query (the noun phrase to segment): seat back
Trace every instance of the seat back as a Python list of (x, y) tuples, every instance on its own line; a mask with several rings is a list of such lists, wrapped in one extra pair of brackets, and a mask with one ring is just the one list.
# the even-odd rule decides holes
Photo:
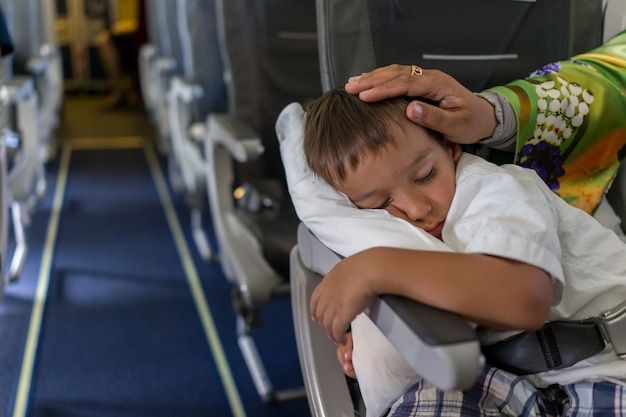
[(27, 75), (33, 77), (38, 98), (38, 109), (39, 137), (42, 158), (48, 159), (53, 147), (53, 132), (58, 124), (63, 92), (61, 57), (53, 27), (56, 20), (56, 11), (50, 4), (42, 4), (41, 0), (23, 0), (13, 2), (12, 9), (13, 16), (12, 33), (15, 46), (15, 52), (13, 56), (13, 71), (15, 75)]
[(159, 20), (159, 28), (163, 31), (160, 44), (162, 52), (162, 56), (166, 56), (172, 58), (178, 65), (177, 71), (180, 73), (184, 73), (184, 62), (183, 53), (180, 47), (181, 42), (180, 37), (180, 29), (181, 17), (179, 17), (178, 8), (178, 0), (163, 0), (162, 7), (162, 13)]
[[(3, 300), (5, 280), (4, 279), (8, 253), (7, 244), (8, 238), (9, 216), (8, 186), (7, 175), (7, 163), (5, 141), (1, 139), (0, 144), (0, 277), (2, 277), (0, 284), (0, 302)], [(6, 126), (1, 120), (0, 122), (0, 127)], [(0, 111), (1, 113), (4, 110), (2, 105)]]
[[(8, 193), (7, 165), (6, 148), (6, 138), (0, 139), (0, 302), (4, 294), (5, 279), (4, 279), (8, 253), (7, 243), (8, 239), (9, 217), (9, 207), (10, 205)], [(0, 61), (0, 85), (4, 85), (11, 75), (9, 69), (10, 56), (3, 56)], [(6, 103), (0, 106), (0, 131), (3, 131), (9, 127), (8, 113)], [(7, 23), (6, 14), (6, 8), (4, 3), (0, 3), (0, 17)]]
[(260, 396), (266, 400), (284, 400), (302, 396), (302, 389), (275, 391), (267, 377), (262, 359), (257, 353), (249, 331), (262, 325), (261, 307), (289, 295), (289, 253), (295, 244), (298, 221), (287, 195), (283, 169), (274, 126), (281, 110), (290, 102), (303, 102), (321, 95), (314, 0), (216, 0), (217, 9), (218, 35), (227, 91), (228, 110), (226, 114), (210, 114), (206, 123), (205, 149), (208, 197), (214, 226), (220, 250), (220, 263), (226, 277), (233, 285), (241, 349)]
[(277, 116), (286, 105), (293, 101), (304, 102), (321, 94), (314, 1), (298, 2), (279, 0), (218, 0), (221, 15), (229, 18), (219, 19), (224, 25), (222, 33), (223, 59), (228, 91), (229, 106), (231, 114), (243, 121), (259, 133), (266, 151), (252, 173), (248, 167), (249, 175), (284, 179), (284, 174), (278, 149), (274, 126)]
[(211, 112), (227, 112), (226, 89), (223, 76), (223, 66), (217, 36), (217, 26), (215, 1), (197, 0), (178, 0), (179, 38), (183, 65), (181, 69), (181, 75), (191, 83), (196, 84), (202, 88), (202, 94), (194, 99), (191, 114), (192, 121), (201, 121)]
[(159, 146), (165, 153), (169, 148), (170, 132), (167, 97), (170, 81), (173, 74), (182, 72), (183, 64), (183, 59), (181, 47), (180, 33), (178, 25), (181, 19), (178, 15), (179, 5), (177, 0), (153, 0), (145, 2), (146, 12), (146, 23), (149, 43), (141, 46), (139, 54), (139, 68), (140, 86), (147, 112), (158, 128), (159, 136)]
[(17, 74), (25, 74), (29, 73), (28, 66), (28, 61), (39, 53), (39, 47), (43, 44), (42, 40), (43, 36), (41, 29), (40, 9), (38, 1), (28, 0), (15, 1), (13, 5), (15, 22), (12, 27), (12, 34), (15, 47), (14, 60), (14, 69)]
[(426, 68), (439, 69), (453, 76), (472, 91), (478, 91), (525, 76), (546, 63), (568, 58), (574, 54), (592, 49), (602, 42), (602, 0), (581, 1), (559, 0), (518, 1), (514, 0), (474, 0), (470, 9), (463, 0), (415, 1), (355, 0), (318, 1), (322, 74), (325, 89), (343, 84), (348, 77), (388, 64), (416, 64)]
[(225, 112), (227, 108), (225, 84), (217, 35), (216, 9), (214, 0), (176, 0), (177, 37), (172, 41), (178, 41), (174, 48), (180, 52), (180, 61), (177, 72), (172, 75), (168, 85), (167, 98), (167, 107), (170, 145), (169, 162), (170, 177), (178, 190), (184, 193), (191, 212), (194, 240), (204, 259), (211, 259), (213, 255), (201, 221), (202, 211), (206, 206), (206, 178), (205, 159), (201, 145), (202, 135), (196, 132), (203, 131), (203, 123), (208, 114)]

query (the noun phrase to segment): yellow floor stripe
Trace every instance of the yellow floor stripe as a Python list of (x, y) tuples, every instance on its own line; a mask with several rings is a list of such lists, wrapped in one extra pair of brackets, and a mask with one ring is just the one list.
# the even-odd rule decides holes
[(53, 255), (66, 184), (71, 152), (71, 145), (66, 143), (63, 147), (55, 191), (48, 226), (38, 277), (25, 347), (23, 356), (13, 414), (13, 417), (25, 417), (28, 404), (34, 364), (41, 328), (42, 319), (50, 278), (50, 274)]
[(196, 307), (214, 358), (234, 417), (245, 417), (245, 412), (221, 343), (199, 279), (198, 274), (185, 239), (166, 185), (166, 182), (158, 161), (155, 150), (152, 146), (146, 146), (144, 149), (165, 214), (175, 242)]
[(119, 136), (115, 137), (90, 137), (74, 138), (70, 139), (73, 150), (96, 150), (119, 149), (134, 149), (143, 148), (146, 144), (146, 139), (142, 136)]

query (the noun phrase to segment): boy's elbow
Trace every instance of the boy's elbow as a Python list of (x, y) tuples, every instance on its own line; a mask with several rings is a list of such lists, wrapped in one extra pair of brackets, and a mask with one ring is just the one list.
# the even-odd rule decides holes
[(529, 292), (525, 310), (527, 313), (522, 316), (526, 317), (524, 325), (524, 330), (538, 330), (545, 324), (548, 318), (552, 303), (553, 298), (552, 291), (552, 284), (550, 275), (542, 270), (538, 270), (535, 279), (535, 283)]

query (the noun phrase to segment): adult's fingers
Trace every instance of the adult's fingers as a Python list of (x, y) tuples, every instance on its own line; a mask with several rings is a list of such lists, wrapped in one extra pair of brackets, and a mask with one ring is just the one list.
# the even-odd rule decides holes
[(462, 138), (462, 134), (467, 130), (464, 128), (465, 117), (458, 112), (443, 109), (437, 106), (419, 101), (413, 101), (407, 106), (406, 115), (412, 121), (424, 127), (440, 132), (446, 138), (458, 143)]
[(430, 100), (439, 101), (453, 88), (463, 87), (449, 75), (437, 70), (423, 70), (421, 75), (411, 75), (411, 66), (395, 64), (379, 68), (359, 76), (351, 77), (345, 85), (346, 91), (352, 94), (358, 94), (363, 101), (371, 102), (399, 96), (423, 97)]
[(353, 94), (359, 94), (360, 98), (366, 101), (378, 101), (383, 99), (407, 94), (411, 67), (403, 65), (394, 64), (384, 67), (378, 68), (374, 70), (355, 77), (350, 77), (345, 86), (347, 92)]

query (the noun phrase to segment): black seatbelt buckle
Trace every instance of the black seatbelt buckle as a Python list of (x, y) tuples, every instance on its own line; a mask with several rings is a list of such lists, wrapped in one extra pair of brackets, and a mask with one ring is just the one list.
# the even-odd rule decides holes
[(626, 360), (626, 300), (618, 305), (601, 313), (599, 317), (595, 318), (591, 318), (588, 320), (597, 323), (605, 340), (612, 345), (612, 348), (620, 359)]

